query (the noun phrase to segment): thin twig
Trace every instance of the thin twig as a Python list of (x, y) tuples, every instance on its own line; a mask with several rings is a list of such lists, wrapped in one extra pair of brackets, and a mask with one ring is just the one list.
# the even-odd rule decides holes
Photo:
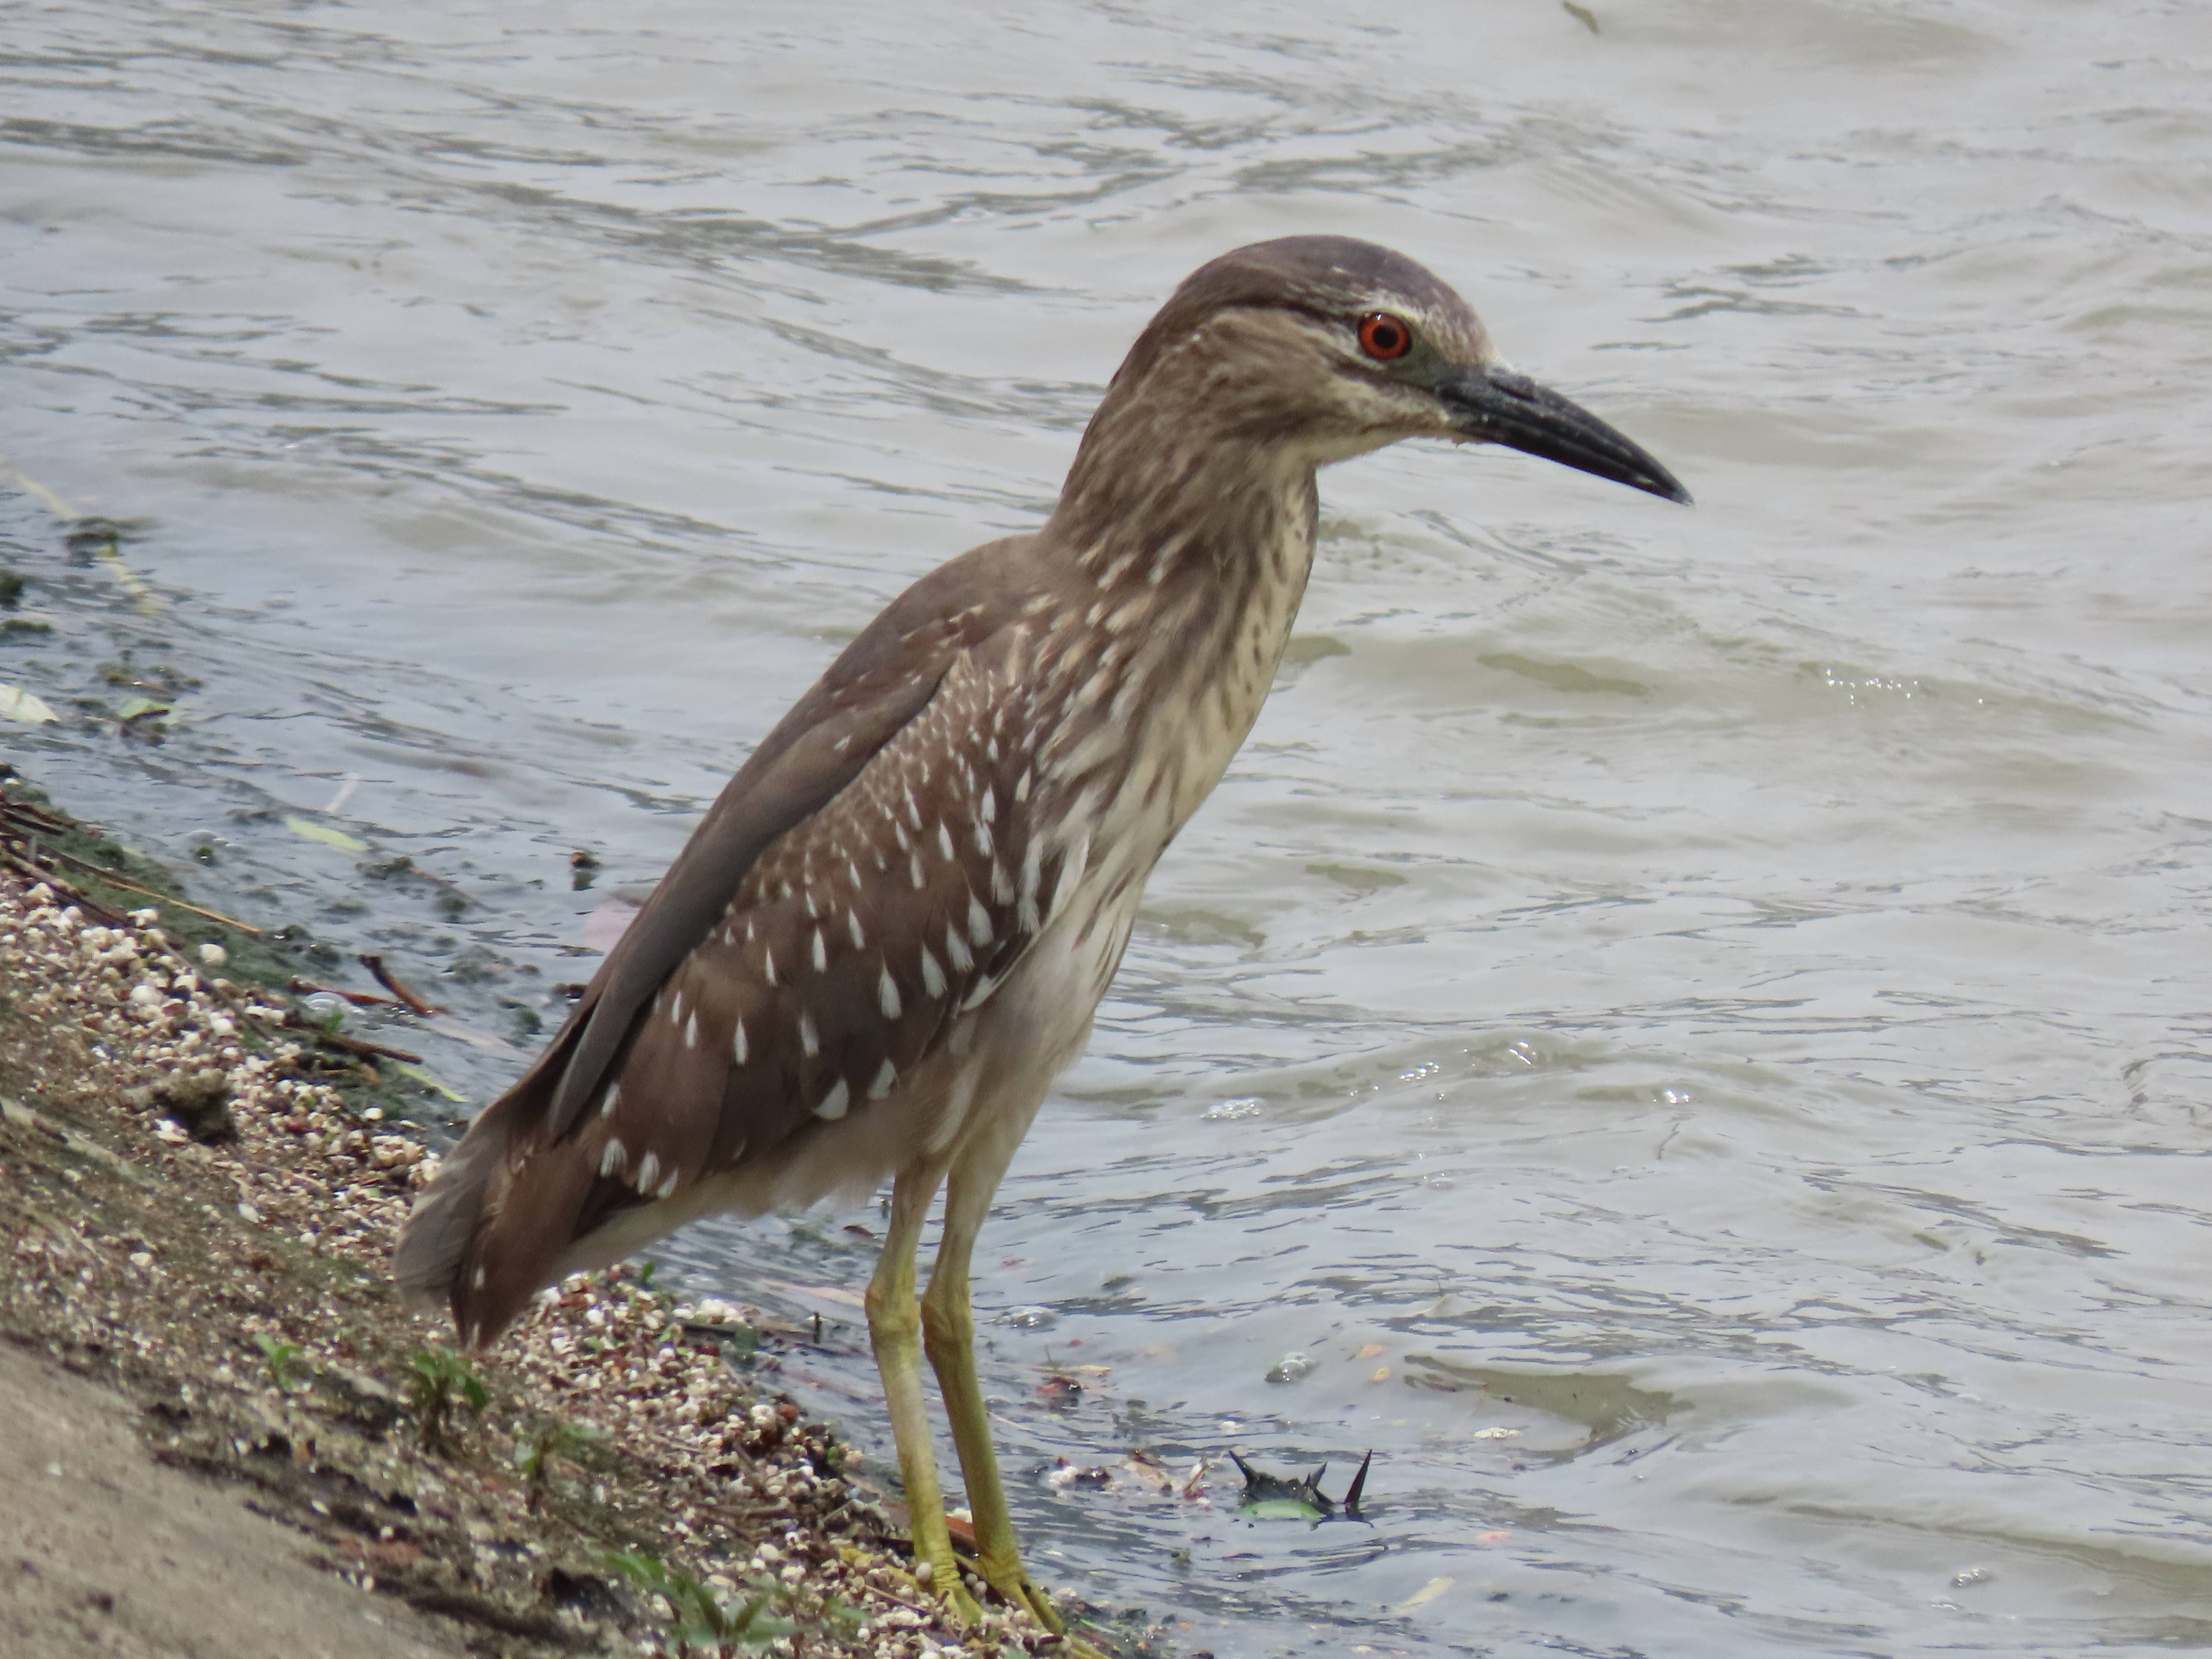
[(445, 1013), (447, 1010), (429, 1002), (413, 991), (386, 967), (380, 955), (362, 954), (357, 958), (387, 990), (411, 1012), (420, 1017), (428, 1018)]
[(138, 884), (124, 878), (98, 865), (52, 847), (41, 849), (45, 856), (60, 860), (89, 873), (108, 885), (146, 896), (258, 937), (262, 935), (264, 930), (239, 920)]
[(296, 1011), (288, 1011), (283, 1024), (287, 1029), (299, 1030), (309, 1036), (312, 1040), (349, 1053), (381, 1057), (411, 1064), (422, 1064), (420, 1054), (343, 1036), (321, 1030), (301, 1017)]
[(27, 802), (0, 795), (0, 810), (4, 810), (9, 815), (22, 818), (52, 833), (66, 833), (74, 827), (64, 821)]

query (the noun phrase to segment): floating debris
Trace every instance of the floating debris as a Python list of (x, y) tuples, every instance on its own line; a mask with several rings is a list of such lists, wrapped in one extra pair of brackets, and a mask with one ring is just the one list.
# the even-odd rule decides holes
[(0, 683), (0, 718), (27, 724), (54, 722), (58, 718), (44, 701), (30, 691), (11, 685)]
[(369, 849), (368, 844), (345, 832), (331, 827), (317, 823), (296, 815), (289, 815), (283, 820), (284, 827), (301, 837), (337, 848), (352, 853), (367, 853)]
[(1099, 1490), (1109, 1488), (1114, 1484), (1114, 1472), (1103, 1465), (1083, 1467), (1073, 1465), (1065, 1458), (1060, 1458), (1056, 1468), (1048, 1477), (1048, 1484), (1056, 1489), (1076, 1487)]
[(1455, 1580), (1451, 1576), (1439, 1576), (1430, 1580), (1419, 1589), (1394, 1609), (1396, 1613), (1402, 1614), (1412, 1612), (1439, 1598), (1451, 1588)]
[(1302, 1479), (1274, 1475), (1255, 1468), (1234, 1450), (1229, 1455), (1246, 1483), (1238, 1513), (1249, 1518), (1265, 1520), (1285, 1519), (1316, 1522), (1340, 1513), (1350, 1518), (1361, 1518), (1360, 1503), (1374, 1454), (1368, 1450), (1340, 1502), (1330, 1499), (1320, 1487), (1328, 1466), (1326, 1462)]

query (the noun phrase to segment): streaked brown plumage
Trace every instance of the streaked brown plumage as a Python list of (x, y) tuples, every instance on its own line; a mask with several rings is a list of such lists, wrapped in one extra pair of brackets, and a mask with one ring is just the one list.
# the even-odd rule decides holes
[(912, 1233), (948, 1176), (947, 1231), (925, 1310), (929, 1352), (944, 1380), (991, 1583), (1052, 1619), (1015, 1560), (968, 1353), (966, 1266), (975, 1224), (1054, 1075), (1081, 1050), (1155, 860), (1221, 775), (1260, 708), (1289, 635), (1313, 557), (1316, 467), (1416, 434), (1510, 444), (1679, 501), (1688, 498), (1659, 464), (1589, 414), (1497, 366), (1480, 322), (1454, 292), (1403, 256), (1344, 238), (1297, 237), (1235, 251), (1188, 278), (1139, 337), (1088, 428), (1055, 512), (1039, 532), (983, 545), (915, 582), (853, 643), (740, 769), (538, 1063), (474, 1124), (411, 1218), (395, 1269), (410, 1291), (446, 1301), (471, 1343), (495, 1338), (537, 1289), (569, 1270), (617, 1259), (698, 1213), (790, 1207), (896, 1180), (893, 1231), (869, 1304), (915, 1518), (917, 1551), (959, 1601), (913, 1379)]

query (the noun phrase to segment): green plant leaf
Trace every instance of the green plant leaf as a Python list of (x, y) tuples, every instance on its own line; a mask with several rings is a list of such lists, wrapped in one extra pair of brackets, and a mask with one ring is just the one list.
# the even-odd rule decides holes
[(1309, 1522), (1322, 1519), (1322, 1512), (1311, 1504), (1292, 1498), (1267, 1498), (1245, 1504), (1237, 1511), (1241, 1515), (1257, 1520), (1294, 1520)]
[(339, 830), (317, 823), (295, 815), (284, 817), (285, 827), (301, 837), (335, 847), (351, 853), (364, 853), (369, 850), (366, 843)]
[(453, 1103), (466, 1103), (467, 1097), (449, 1086), (420, 1066), (406, 1062), (392, 1062), (390, 1068), (418, 1082)]

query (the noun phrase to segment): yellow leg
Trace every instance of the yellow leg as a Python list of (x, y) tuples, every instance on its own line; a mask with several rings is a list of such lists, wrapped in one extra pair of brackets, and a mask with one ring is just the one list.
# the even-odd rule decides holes
[(866, 1296), (866, 1308), (873, 1351), (884, 1383), (908, 1502), (916, 1571), (961, 1620), (972, 1623), (980, 1618), (980, 1608), (962, 1583), (949, 1533), (921, 1388), (915, 1254), (922, 1224), (945, 1171), (942, 1162), (903, 1172), (896, 1181), (889, 1231)]
[[(975, 1366), (969, 1279), (973, 1245), (1019, 1133), (1000, 1146), (990, 1141), (963, 1147), (948, 1186), (943, 1232), (921, 1312), (926, 1351), (937, 1374), (960, 1462), (971, 1512), (981, 1577), (1012, 1607), (1024, 1608), (1049, 1632), (1065, 1634), (1065, 1622), (1024, 1570), (991, 1437), (988, 1413)], [(1069, 1638), (1058, 1650), (1078, 1659), (1104, 1659), (1097, 1649), (1078, 1638)]]

